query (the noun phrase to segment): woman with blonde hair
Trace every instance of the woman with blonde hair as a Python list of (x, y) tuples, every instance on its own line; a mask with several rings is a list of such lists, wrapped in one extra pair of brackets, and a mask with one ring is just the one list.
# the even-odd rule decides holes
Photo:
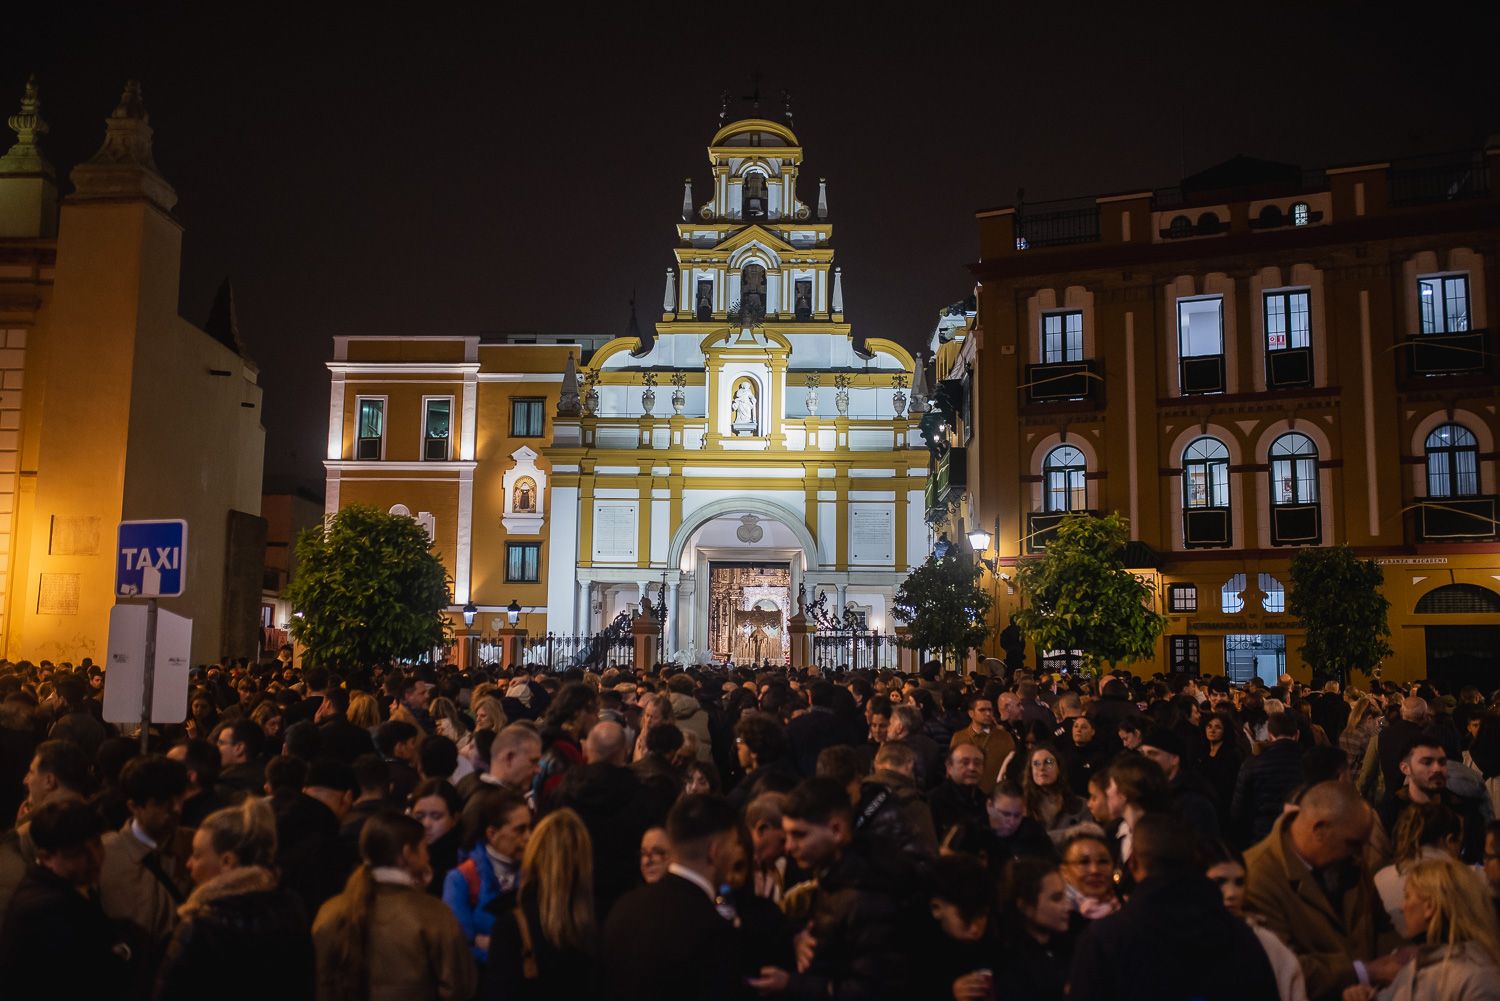
[(573, 810), (564, 808), (547, 815), (536, 827), (529, 840), (522, 860), (519, 892), (514, 907), (497, 915), (492, 929), (484, 995), (492, 998), (517, 999), (597, 996), (601, 981), (596, 955), (597, 947), (591, 839), (585, 825)]
[(497, 733), (507, 725), (509, 721), (498, 696), (486, 695), (473, 700), (471, 706), (475, 722), (473, 731), (489, 731)]
[(1351, 775), (1358, 775), (1364, 760), (1369, 743), (1379, 734), (1381, 713), (1378, 706), (1370, 696), (1362, 696), (1353, 702), (1345, 727), (1338, 737), (1338, 745), (1348, 758)]
[(650, 693), (640, 697), (641, 714), (637, 738), (632, 756), (633, 761), (641, 760), (646, 754), (645, 738), (648, 731), (655, 725), (674, 721), (671, 699), (667, 694)]
[(1377, 994), (1374, 988), (1356, 985), (1344, 991), (1344, 1001), (1494, 1001), (1500, 998), (1500, 926), (1491, 896), (1481, 876), (1455, 859), (1434, 857), (1417, 862), (1407, 873), (1403, 908), (1409, 929), (1422, 940), (1416, 957), (1402, 967), (1391, 984)]
[(341, 892), (322, 906), (313, 925), (312, 936), (316, 957), (317, 1001), (394, 1001), (411, 998), (465, 1001), (473, 996), (477, 981), (476, 965), (458, 921), (441, 900), (424, 892), (431, 874), (423, 824), (399, 813), (381, 812), (366, 819), (359, 837), (361, 861)]
[(380, 716), (379, 705), (373, 695), (365, 692), (355, 692), (350, 695), (348, 709), (346, 714), (349, 722), (368, 731), (373, 735), (375, 729), (379, 727), (382, 721)]
[[(180, 918), (157, 976), (155, 998), (161, 1001), (201, 998), (205, 984), (215, 983), (214, 996), (227, 999), (281, 997), (291, 1001), (310, 1001), (312, 993), (314, 963), (307, 919), (296, 895), (280, 887), (273, 866), (277, 848), (276, 821), (268, 801), (254, 798), (208, 815), (195, 832), (187, 866), (196, 888), (178, 910)], [(224, 979), (225, 970), (235, 970), (233, 978)], [(267, 956), (277, 957), (274, 965), (264, 962)]]
[(431, 700), (428, 706), (428, 713), (435, 723), (437, 734), (447, 737), (459, 745), (468, 735), (471, 729), (468, 723), (463, 717), (454, 701), (448, 698), (440, 696)]
[(1463, 822), (1455, 812), (1439, 801), (1425, 804), (1412, 804), (1402, 813), (1391, 834), (1393, 862), (1374, 873), (1373, 884), (1399, 935), (1406, 938), (1410, 933), (1403, 914), (1404, 887), (1409, 871), (1416, 863), (1429, 858), (1458, 858), (1463, 840)]

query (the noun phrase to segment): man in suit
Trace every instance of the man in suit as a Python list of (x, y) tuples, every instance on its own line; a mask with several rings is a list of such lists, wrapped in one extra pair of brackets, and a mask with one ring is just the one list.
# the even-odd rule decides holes
[(717, 888), (723, 884), (739, 852), (736, 811), (721, 797), (703, 794), (684, 797), (673, 806), (666, 824), (672, 859), (662, 880), (630, 890), (611, 910), (604, 928), (603, 965), (610, 972), (612, 996), (620, 1001), (706, 1001), (747, 996), (739, 938), (731, 913), (717, 905)]
[(1385, 952), (1398, 944), (1362, 857), (1375, 823), (1371, 810), (1351, 783), (1330, 781), (1313, 786), (1303, 795), (1297, 811), (1278, 817), (1268, 837), (1246, 852), (1245, 906), (1295, 952), (1302, 966), (1310, 999), (1339, 998), (1345, 989), (1355, 984), (1387, 984), (1410, 956)]
[(104, 853), (100, 876), (100, 904), (109, 919), (127, 921), (143, 931), (156, 947), (163, 947), (178, 921), (177, 908), (184, 902), (192, 886), (185, 862), (191, 853), (192, 833), (180, 825), (182, 807), (188, 784), (187, 766), (158, 753), (132, 759), (121, 772), (121, 784), (131, 816), (122, 829), (103, 836)]

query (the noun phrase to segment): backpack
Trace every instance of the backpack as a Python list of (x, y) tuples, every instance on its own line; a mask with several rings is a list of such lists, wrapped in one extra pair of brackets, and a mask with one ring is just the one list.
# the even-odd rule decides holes
[(457, 868), (462, 875), (468, 887), (469, 906), (472, 910), (478, 906), (481, 893), (481, 877), (477, 865), (473, 858), (468, 858), (461, 862)]

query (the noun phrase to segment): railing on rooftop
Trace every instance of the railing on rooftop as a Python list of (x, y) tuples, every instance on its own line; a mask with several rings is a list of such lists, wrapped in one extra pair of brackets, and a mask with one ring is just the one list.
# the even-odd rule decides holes
[(1389, 175), (1389, 200), (1391, 204), (1423, 204), (1483, 197), (1490, 192), (1490, 169), (1485, 155), (1479, 151), (1434, 157), (1425, 157), (1391, 163)]
[(1017, 250), (1093, 242), (1100, 239), (1099, 206), (1091, 199), (1072, 199), (1068, 200), (1017, 206), (1016, 212)]

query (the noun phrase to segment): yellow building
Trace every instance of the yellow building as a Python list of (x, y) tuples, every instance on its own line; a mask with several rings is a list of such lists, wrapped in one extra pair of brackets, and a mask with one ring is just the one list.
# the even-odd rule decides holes
[[(722, 124), (709, 146), (710, 195), (700, 203), (686, 182), (659, 323), (613, 339), (336, 338), (328, 460), (328, 510), (360, 501), (423, 520), (454, 577), (454, 613), (472, 599), (480, 634), (492, 634), (513, 599), (529, 634), (593, 635), (644, 598), (667, 609), (663, 653), (685, 659), (782, 660), (799, 592), (878, 635), (894, 633), (890, 600), (909, 566), (925, 558), (928, 538), (920, 508), (927, 467), (907, 401), (915, 366), (907, 351), (892, 342), (859, 337), (846, 319), (824, 183), (810, 204), (798, 194), (803, 151), (789, 124), (755, 118)], [(865, 659), (895, 663), (895, 647), (883, 647)]]
[(264, 443), (256, 369), (238, 347), (227, 286), (207, 333), (177, 315), (182, 228), (171, 212), (177, 196), (153, 163), (150, 129), (138, 86), (131, 83), (108, 120), (101, 150), (70, 173), (73, 191), (60, 199), (55, 173), (36, 143), (45, 130), (34, 84), (29, 84), (19, 113), (8, 120), (18, 140), (0, 161), (0, 524), (0, 640), (7, 659), (104, 659), (114, 588), (116, 527), (122, 519), (183, 518), (190, 523), (185, 595), (161, 606), (193, 619), (193, 658), (198, 662), (255, 653), (264, 528), (258, 516)]
[[(1287, 666), (1304, 679), (1298, 624), (1286, 612), (1290, 559), (1300, 546), (1346, 543), (1384, 565), (1394, 654), (1384, 666), (1385, 677), (1500, 685), (1500, 549), (1496, 494), (1500, 372), (1487, 313), (1500, 285), (1500, 203), (1492, 178), (1500, 149), (1457, 156), (1316, 170), (1239, 158), (1163, 189), (980, 211), (979, 301), (972, 322), (938, 332), (940, 373), (956, 387), (958, 436), (940, 512), (995, 536), (990, 555), (1008, 577), (1018, 559), (1040, 551), (1059, 519), (1069, 512), (1121, 512), (1131, 524), (1135, 568), (1152, 579), (1170, 624), (1147, 671), (1198, 668), (1210, 674), (1273, 676)], [(1000, 624), (1021, 599), (1007, 581), (998, 581)]]

